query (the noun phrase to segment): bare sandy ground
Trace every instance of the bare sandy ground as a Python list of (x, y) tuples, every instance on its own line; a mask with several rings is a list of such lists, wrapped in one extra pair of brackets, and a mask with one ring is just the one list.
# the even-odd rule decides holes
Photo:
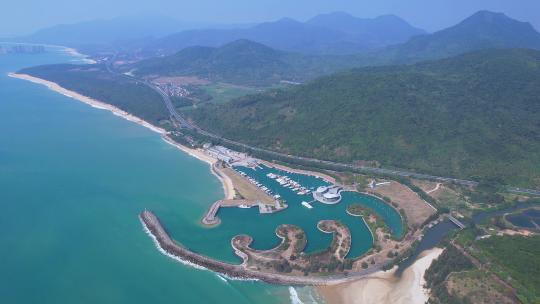
[[(207, 163), (211, 166), (218, 160), (200, 150), (192, 149), (179, 144), (168, 137), (167, 131), (152, 124), (144, 120), (114, 106), (67, 89), (62, 87), (56, 83), (39, 78), (24, 74), (9, 73), (8, 76), (47, 86), (50, 89), (66, 96), (82, 102), (99, 109), (107, 110), (120, 117), (143, 126), (157, 133), (161, 134), (164, 140), (168, 143), (174, 146), (180, 150), (198, 159)], [(223, 174), (217, 174), (212, 170), (213, 175), (214, 173), (222, 183), (226, 199), (230, 199), (234, 198), (234, 187), (230, 178)]]
[(436, 208), (424, 200), (416, 193), (406, 186), (395, 181), (390, 181), (389, 184), (373, 189), (367, 189), (367, 192), (377, 194), (382, 197), (386, 196), (391, 198), (392, 202), (398, 205), (397, 209), (404, 209), (409, 227), (413, 228), (421, 226), (423, 222), (436, 212)]
[(393, 271), (375, 273), (371, 276), (349, 283), (332, 286), (326, 286), (318, 287), (318, 290), (328, 304), (342, 303), (345, 304), (423, 304), (429, 299), (429, 291), (422, 286), (426, 283), (423, 278), (425, 272), (432, 262), (435, 259), (441, 254), (443, 250), (439, 248), (434, 249), (423, 252), (419, 258), (415, 263), (405, 270), (400, 278), (395, 277)]
[(76, 49), (72, 48), (65, 48), (64, 51), (69, 54), (75, 57), (79, 57), (84, 59), (82, 60), (89, 64), (93, 64), (97, 63), (95, 60), (91, 59), (89, 59), (86, 55), (79, 53)]

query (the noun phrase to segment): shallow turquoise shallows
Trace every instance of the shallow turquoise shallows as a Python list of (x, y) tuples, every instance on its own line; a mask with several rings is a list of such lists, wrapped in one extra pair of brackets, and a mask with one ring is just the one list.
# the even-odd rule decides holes
[[(278, 225), (288, 223), (297, 225), (305, 230), (308, 238), (307, 253), (324, 249), (331, 243), (331, 235), (317, 231), (316, 224), (320, 219), (336, 219), (345, 223), (352, 232), (352, 247), (348, 257), (360, 256), (372, 247), (372, 238), (368, 228), (360, 218), (346, 214), (346, 205), (359, 202), (374, 209), (388, 224), (396, 236), (402, 233), (400, 214), (379, 199), (353, 192), (344, 192), (342, 202), (334, 206), (314, 202), (311, 210), (301, 206), (301, 200), (312, 201), (311, 195), (299, 196), (266, 176), (268, 172), (286, 174), (266, 167), (260, 169), (238, 168), (264, 184), (287, 200), (289, 208), (273, 215), (259, 215), (257, 209), (222, 208), (218, 215), (222, 220), (221, 226), (213, 228), (203, 227), (199, 221), (212, 202), (223, 197), (222, 186), (206, 164), (181, 152), (161, 139), (159, 135), (145, 128), (52, 91), (41, 85), (7, 77), (7, 73), (28, 66), (77, 60), (58, 49), (50, 49), (48, 53), (35, 55), (11, 54), (0, 55), (0, 199), (2, 232), (0, 236), (0, 303), (290, 303), (290, 289), (257, 282), (231, 281), (210, 272), (191, 268), (162, 255), (143, 230), (137, 215), (146, 208), (155, 212), (175, 239), (194, 251), (222, 260), (239, 263), (230, 246), (230, 238), (242, 233), (254, 236), (253, 248), (270, 249), (280, 242), (274, 232)], [(286, 173), (292, 178), (311, 189), (327, 183), (322, 180), (309, 176)], [(311, 288), (300, 288), (298, 293), (305, 303), (313, 302), (315, 296)]]
[[(7, 77), (7, 72), (34, 65), (69, 61), (70, 57), (64, 53), (50, 51), (46, 54), (32, 55), (0, 55), (0, 218), (0, 303), (93, 303), (289, 303), (289, 289), (256, 282), (226, 281), (214, 274), (185, 266), (159, 253), (152, 241), (144, 232), (137, 216), (143, 208), (149, 208), (161, 215), (168, 215), (166, 223), (179, 229), (178, 237), (196, 231), (199, 219), (209, 204), (223, 195), (220, 183), (210, 172), (206, 164), (184, 154), (166, 143), (156, 134), (142, 127), (49, 90), (43, 86)], [(230, 252), (230, 248), (215, 248), (202, 238), (195, 245), (203, 251)], [(310, 289), (299, 289), (300, 295), (309, 299)]]

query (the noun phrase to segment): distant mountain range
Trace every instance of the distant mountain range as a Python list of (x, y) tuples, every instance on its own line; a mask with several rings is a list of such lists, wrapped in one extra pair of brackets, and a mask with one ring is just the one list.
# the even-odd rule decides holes
[(288, 18), (281, 19), (277, 21), (259, 24), (249, 28), (239, 29), (215, 29), (183, 31), (156, 40), (144, 47), (145, 53), (170, 54), (190, 46), (206, 46), (217, 47), (239, 39), (246, 39), (261, 43), (273, 48), (285, 51), (312, 54), (350, 54), (368, 51), (380, 47), (403, 42), (416, 35), (424, 34), (426, 32), (412, 26), (397, 16), (390, 15), (369, 19), (358, 18), (342, 12), (316, 16), (306, 22), (301, 22)]
[(492, 49), (473, 52), (442, 60), (410, 65), (361, 68), (320, 78), (305, 85), (243, 97), (226, 104), (206, 106), (186, 113), (202, 128), (238, 141), (287, 153), (323, 159), (351, 162), (362, 160), (379, 162), (386, 166), (395, 166), (439, 175), (473, 179), (496, 178), (515, 185), (540, 187), (540, 51), (519, 49), (497, 50)]
[(518, 21), (508, 17), (504, 14), (487, 11), (479, 11), (456, 25), (446, 29), (430, 34), (413, 37), (404, 44), (389, 47), (377, 53), (376, 57), (383, 62), (403, 63), (416, 62), (424, 60), (441, 58), (481, 49), (492, 48), (525, 48), (540, 49), (540, 35), (530, 23)]
[(122, 17), (110, 19), (100, 19), (71, 24), (62, 24), (40, 30), (32, 34), (7, 40), (14, 41), (60, 45), (75, 47), (90, 45), (108, 45), (113, 44), (120, 45), (124, 43), (129, 44), (136, 44), (147, 43), (150, 38), (164, 36), (182, 30), (189, 29), (201, 26), (201, 24), (183, 22), (175, 19), (162, 16), (140, 16)]
[(427, 34), (424, 30), (416, 28), (412, 26), (404, 20), (394, 15), (385, 15), (370, 19), (364, 18), (358, 18), (343, 12), (336, 12), (332, 13), (319, 15), (307, 21), (307, 24), (314, 26), (336, 30), (347, 34), (348, 38), (352, 41), (362, 44), (372, 49), (405, 42), (416, 35)]
[(96, 45), (107, 47), (113, 46), (124, 51), (141, 52), (146, 56), (173, 54), (184, 48), (194, 46), (203, 46), (218, 47), (237, 40), (246, 39), (261, 43), (273, 48), (284, 51), (315, 54), (349, 54), (362, 52), (389, 45), (404, 42), (416, 35), (424, 34), (426, 32), (412, 26), (397, 16), (388, 15), (370, 19), (358, 18), (342, 12), (338, 12), (316, 16), (306, 22), (285, 18), (272, 22), (250, 25), (215, 26), (210, 29), (200, 29), (203, 25), (191, 24), (160, 16), (151, 17), (147, 16), (117, 18), (109, 20), (96, 20), (72, 24), (60, 25), (38, 31), (33, 34), (9, 40), (39, 43), (56, 44), (77, 47)]
[(237, 40), (218, 48), (198, 46), (188, 47), (173, 55), (148, 59), (131, 64), (121, 66), (122, 72), (129, 72), (141, 77), (170, 76), (195, 76), (212, 81), (223, 82), (252, 86), (269, 86), (284, 81), (301, 82), (355, 66), (362, 65), (361, 59), (356, 56), (305, 55), (298, 53), (292, 53), (276, 50), (262, 44), (248, 40)]
[[(360, 54), (346, 55), (321, 55), (294, 53), (245, 39), (233, 40), (219, 47), (199, 46), (185, 48), (170, 55), (118, 66), (125, 72), (130, 71), (141, 77), (160, 75), (196, 76), (210, 80), (257, 86), (267, 86), (283, 80), (306, 81), (306, 84), (239, 98), (225, 104), (201, 106), (186, 113), (203, 128), (232, 139), (287, 153), (348, 162), (363, 160), (440, 175), (472, 179), (497, 178), (517, 186), (540, 187), (540, 34), (528, 23), (517, 21), (499, 13), (480, 11), (452, 27), (430, 34), (417, 35), (403, 43)], [(28, 71), (38, 76), (75, 86), (84, 93), (100, 93), (100, 88), (109, 86), (107, 78), (115, 78), (103, 66), (69, 66), (39, 66)], [(254, 27), (262, 37), (278, 36), (284, 44), (297, 41), (304, 30), (323, 27), (323, 32), (342, 33), (343, 37), (351, 37), (357, 34), (344, 32), (353, 21), (336, 13), (317, 17), (304, 23), (288, 20), (276, 22), (288, 36), (275, 34), (276, 24), (272, 23), (232, 31), (252, 31)], [(181, 41), (169, 37), (192, 37), (196, 42), (196, 33), (224, 33), (230, 30), (186, 31), (154, 41)], [(156, 121), (162, 117), (161, 110), (147, 104), (135, 104), (142, 116), (148, 111)], [(110, 86), (111, 95), (120, 102), (125, 94), (134, 95), (119, 80), (120, 85)], [(341, 70), (348, 70), (331, 75), (310, 79)], [(364, 35), (358, 24), (357, 35)], [(206, 37), (220, 37), (214, 34)]]
[[(351, 55), (312, 55), (280, 51), (250, 40), (239, 40), (228, 43), (218, 48), (198, 46), (186, 48), (172, 55), (144, 60), (123, 67), (124, 71), (131, 71), (140, 76), (162, 75), (175, 76), (196, 76), (210, 80), (246, 85), (264, 86), (277, 83), (282, 80), (304, 82), (319, 76), (356, 67), (372, 65), (409, 64), (421, 61), (443, 58), (481, 49), (494, 48), (523, 48), (540, 49), (540, 35), (530, 24), (514, 20), (503, 14), (481, 11), (452, 27), (430, 34), (416, 36), (404, 43), (380, 49), (374, 52)], [(350, 27), (350, 35), (366, 36), (371, 32), (365, 24), (369, 22), (340, 13), (319, 16), (308, 21), (308, 24), (324, 24), (329, 27), (344, 31)], [(407, 37), (404, 33), (394, 32), (394, 39)], [(385, 20), (393, 19), (397, 17), (387, 16), (376, 19)]]

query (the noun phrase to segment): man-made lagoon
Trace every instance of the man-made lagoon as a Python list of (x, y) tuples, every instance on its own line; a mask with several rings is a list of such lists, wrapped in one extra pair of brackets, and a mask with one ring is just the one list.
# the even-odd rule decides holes
[[(230, 249), (228, 254), (222, 251), (219, 256), (211, 253), (215, 251), (204, 252), (202, 248), (197, 248), (197, 240), (203, 238), (216, 249), (229, 247), (231, 238), (240, 234), (247, 234), (254, 238), (251, 247), (262, 250), (272, 248), (278, 245), (281, 241), (275, 234), (276, 228), (282, 224), (293, 224), (302, 228), (306, 233), (308, 242), (305, 252), (310, 253), (326, 249), (330, 244), (332, 236), (317, 229), (317, 223), (321, 220), (339, 220), (349, 227), (352, 237), (352, 246), (347, 258), (353, 258), (358, 257), (367, 252), (373, 245), (373, 239), (369, 229), (361, 218), (352, 216), (346, 213), (347, 206), (356, 203), (364, 205), (372, 209), (385, 221), (392, 231), (394, 236), (400, 237), (403, 231), (401, 216), (395, 209), (378, 198), (356, 192), (342, 191), (342, 201), (334, 205), (328, 205), (313, 200), (312, 194), (299, 195), (298, 192), (280, 185), (276, 180), (268, 176), (269, 173), (281, 176), (286, 176), (308, 189), (313, 190), (320, 186), (326, 186), (331, 185), (323, 179), (307, 175), (287, 172), (274, 168), (259, 166), (258, 168), (234, 167), (269, 189), (273, 195), (279, 195), (288, 205), (288, 209), (272, 214), (259, 214), (258, 208), (221, 208), (217, 215), (221, 220), (221, 225), (211, 228), (201, 227), (196, 231), (192, 231), (188, 234), (175, 228), (174, 219), (166, 214), (157, 213), (170, 234), (175, 239), (192, 250), (211, 257), (231, 262), (238, 262), (242, 261)], [(302, 205), (303, 201), (309, 202), (313, 208), (309, 209)]]

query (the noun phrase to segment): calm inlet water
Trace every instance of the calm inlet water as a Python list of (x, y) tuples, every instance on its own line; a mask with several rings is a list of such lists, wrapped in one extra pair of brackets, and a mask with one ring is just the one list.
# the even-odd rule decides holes
[(517, 213), (506, 215), (506, 219), (514, 225), (520, 227), (531, 229), (540, 229), (540, 209), (527, 209)]
[[(346, 213), (346, 207), (353, 203), (361, 203), (375, 210), (385, 221), (393, 231), (395, 236), (400, 236), (402, 232), (402, 224), (400, 215), (397, 211), (379, 199), (354, 192), (342, 192), (342, 201), (335, 205), (327, 205), (317, 202), (312, 202), (313, 209), (308, 209), (301, 205), (302, 200), (313, 201), (312, 195), (298, 195), (290, 189), (281, 186), (274, 180), (266, 176), (267, 173), (286, 175), (308, 188), (315, 188), (322, 185), (329, 185), (325, 181), (311, 176), (289, 173), (264, 166), (256, 170), (244, 167), (236, 168), (269, 188), (275, 194), (279, 194), (287, 203), (289, 207), (283, 211), (272, 214), (259, 214), (258, 208), (221, 208), (218, 214), (222, 221), (218, 227), (210, 228), (203, 227), (197, 222), (203, 214), (190, 219), (178, 220), (184, 215), (166, 210), (155, 210), (171, 235), (175, 239), (192, 250), (218, 259), (236, 263), (242, 262), (240, 258), (234, 254), (230, 246), (231, 237), (241, 234), (249, 234), (254, 240), (251, 246), (257, 249), (270, 249), (278, 245), (282, 241), (275, 234), (276, 228), (281, 224), (293, 224), (299, 226), (306, 232), (307, 242), (306, 252), (313, 252), (326, 249), (331, 244), (332, 235), (319, 231), (316, 225), (320, 220), (329, 219), (339, 220), (348, 226), (352, 235), (352, 247), (347, 257), (353, 258), (361, 255), (372, 247), (373, 240), (369, 229), (361, 218), (351, 216)], [(185, 225), (184, 220), (194, 222), (196, 225)]]
[[(43, 86), (7, 77), (7, 73), (27, 66), (75, 60), (58, 49), (39, 55), (0, 55), (0, 199), (2, 232), (0, 236), (0, 296), (5, 303), (146, 303), (178, 302), (189, 303), (279, 303), (290, 302), (291, 289), (257, 282), (230, 281), (208, 271), (197, 270), (181, 264), (159, 253), (152, 241), (143, 231), (138, 215), (145, 207), (155, 212), (175, 239), (195, 251), (221, 260), (239, 262), (230, 245), (230, 239), (237, 234), (248, 234), (255, 238), (253, 246), (258, 249), (269, 249), (280, 243), (274, 232), (278, 225), (289, 222), (305, 229), (308, 238), (307, 253), (324, 249), (330, 244), (331, 235), (318, 231), (315, 224), (322, 219), (337, 219), (348, 225), (352, 234), (352, 247), (348, 257), (360, 256), (372, 247), (372, 237), (362, 219), (345, 214), (346, 205), (359, 202), (374, 209), (388, 224), (396, 236), (402, 233), (401, 218), (395, 210), (378, 199), (352, 192), (344, 192), (342, 203), (335, 205), (314, 204), (311, 210), (301, 206), (301, 200), (311, 201), (311, 195), (300, 196), (266, 176), (268, 172), (285, 174), (311, 189), (326, 184), (323, 180), (308, 176), (282, 172), (265, 167), (257, 170), (241, 168), (244, 172), (263, 183), (287, 200), (289, 208), (273, 215), (259, 215), (257, 209), (223, 208), (219, 213), (223, 223), (217, 228), (203, 228), (199, 221), (211, 203), (223, 196), (221, 184), (210, 172), (207, 164), (180, 152), (163, 141), (160, 136), (142, 127), (49, 90)], [(304, 302), (313, 302), (312, 288), (297, 289)]]

